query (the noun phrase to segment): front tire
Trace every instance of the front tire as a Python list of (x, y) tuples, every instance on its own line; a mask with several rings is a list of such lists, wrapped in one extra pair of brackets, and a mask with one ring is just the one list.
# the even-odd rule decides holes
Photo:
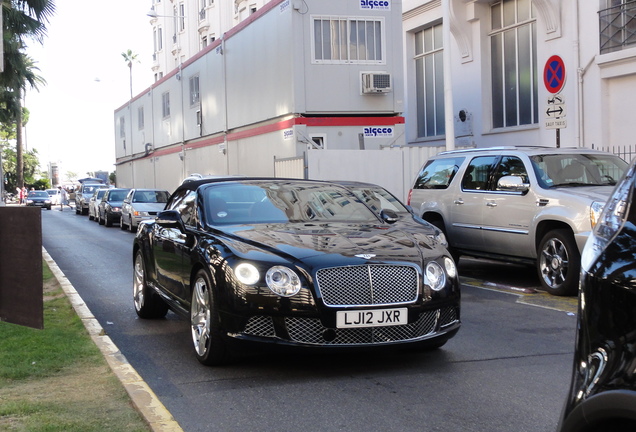
[(229, 353), (220, 328), (220, 320), (214, 292), (208, 274), (204, 270), (200, 270), (196, 275), (192, 284), (192, 299), (190, 309), (191, 333), (197, 359), (201, 363), (208, 366), (220, 365), (226, 363), (229, 359)]
[(551, 294), (561, 296), (574, 295), (577, 291), (579, 278), (581, 259), (579, 251), (572, 233), (566, 229), (556, 229), (546, 233), (539, 245), (537, 261), (537, 269), (540, 281), (543, 287)]
[(141, 318), (147, 319), (162, 318), (167, 314), (168, 308), (165, 302), (153, 291), (147, 285), (144, 261), (142, 251), (138, 251), (135, 256), (133, 282), (133, 299), (136, 313)]

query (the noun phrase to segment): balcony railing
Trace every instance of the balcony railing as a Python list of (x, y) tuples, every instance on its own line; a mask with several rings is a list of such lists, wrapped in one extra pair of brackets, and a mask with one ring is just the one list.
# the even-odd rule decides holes
[(636, 46), (636, 0), (634, 1), (626, 1), (619, 5), (599, 11), (600, 37), (600, 53), (603, 54), (621, 50), (628, 47)]

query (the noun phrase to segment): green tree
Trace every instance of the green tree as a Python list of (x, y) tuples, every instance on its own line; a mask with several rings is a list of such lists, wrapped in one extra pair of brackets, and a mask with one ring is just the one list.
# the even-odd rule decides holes
[[(42, 174), (39, 168), (39, 159), (37, 149), (33, 149), (26, 152), (23, 156), (24, 173), (23, 186), (34, 187), (41, 190), (45, 184), (49, 184), (48, 179), (38, 179)], [(18, 187), (17, 170), (17, 153), (14, 145), (2, 145), (2, 166), (5, 177), (5, 187), (7, 192), (14, 193)]]
[(36, 74), (37, 68), (34, 61), (24, 53), (26, 39), (29, 38), (41, 43), (46, 33), (46, 24), (55, 9), (53, 0), (2, 0), (3, 28), (4, 70), (0, 75), (0, 121), (4, 125), (11, 123), (15, 123), (16, 141), (16, 180), (18, 185), (24, 185), (24, 169), (22, 137), (23, 122), (21, 100), (27, 86), (37, 89), (38, 84), (44, 84), (44, 79)]
[(124, 60), (129, 68), (130, 91), (130, 99), (134, 98), (133, 97), (132, 72), (132, 67), (134, 62), (139, 63), (141, 62), (138, 59), (138, 54), (134, 54), (129, 48), (127, 51), (121, 53), (121, 54), (124, 59)]

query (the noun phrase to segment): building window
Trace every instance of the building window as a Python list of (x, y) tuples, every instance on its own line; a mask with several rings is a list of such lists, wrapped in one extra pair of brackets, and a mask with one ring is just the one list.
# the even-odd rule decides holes
[(312, 17), (313, 25), (313, 63), (337, 64), (350, 63), (357, 64), (384, 64), (384, 23), (383, 19), (323, 17)]
[(601, 0), (599, 15), (600, 41), (600, 53), (603, 54), (621, 50), (636, 45), (636, 2), (632, 0)]
[(169, 92), (166, 92), (162, 94), (162, 115), (164, 119), (170, 117), (170, 96)]
[(143, 130), (145, 126), (144, 109), (144, 107), (142, 106), (138, 108), (138, 128), (139, 130)]
[(119, 120), (120, 132), (120, 138), (124, 138), (126, 137), (125, 124), (125, 117), (121, 116)]
[(153, 35), (154, 51), (157, 52), (161, 51), (163, 48), (163, 32), (161, 27), (156, 27), (154, 30)]
[(199, 75), (196, 75), (191, 77), (189, 81), (190, 101), (190, 106), (193, 106), (198, 104), (200, 100), (199, 85)]
[(415, 60), (417, 116), (418, 137), (431, 137), (445, 134), (444, 97), (443, 58), (443, 44), (442, 25), (438, 24), (415, 33)]
[(185, 7), (184, 3), (179, 3), (179, 12), (178, 19), (179, 31), (182, 32), (185, 30)]
[(492, 114), (493, 128), (498, 128), (534, 124), (538, 122), (538, 88), (536, 42), (536, 20), (531, 0), (504, 0), (491, 5), (491, 26), (492, 30), (490, 34), (492, 77)]

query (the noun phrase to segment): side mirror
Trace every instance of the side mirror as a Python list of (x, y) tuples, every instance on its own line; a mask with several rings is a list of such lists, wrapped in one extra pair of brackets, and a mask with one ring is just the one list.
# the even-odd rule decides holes
[(499, 179), (497, 186), (497, 190), (506, 191), (516, 192), (520, 192), (524, 193), (528, 191), (530, 187), (530, 183), (524, 183), (522, 178), (519, 176), (504, 176)]
[(156, 222), (158, 225), (164, 228), (176, 228), (185, 233), (185, 228), (182, 220), (179, 213), (175, 210), (166, 210), (161, 212), (157, 215)]
[(395, 223), (398, 219), (398, 215), (394, 210), (388, 209), (382, 209), (380, 213), (380, 216), (383, 221), (387, 223), (391, 224)]

